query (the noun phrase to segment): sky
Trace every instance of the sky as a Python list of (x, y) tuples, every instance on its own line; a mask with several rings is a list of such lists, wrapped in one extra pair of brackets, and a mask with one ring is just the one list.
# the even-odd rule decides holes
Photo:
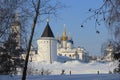
[[(88, 20), (88, 21), (84, 23), (84, 27), (82, 28), (80, 27), (83, 21), (91, 15), (92, 14), (87, 11), (91, 8), (94, 9), (99, 8), (102, 4), (103, 3), (102, 0), (61, 0), (62, 3), (68, 6), (69, 6), (69, 7), (62, 9), (58, 11), (58, 17), (56, 18), (51, 17), (49, 23), (52, 30), (55, 36), (57, 35), (57, 32), (61, 37), (64, 28), (64, 24), (66, 24), (66, 30), (68, 35), (70, 33), (73, 39), (74, 43), (74, 47), (79, 47), (77, 46), (84, 47), (89, 53), (89, 55), (99, 55), (100, 57), (101, 53), (101, 45), (107, 41), (109, 38), (110, 40), (110, 36), (108, 32), (107, 28), (106, 28), (104, 23), (101, 25), (97, 27), (100, 32), (100, 34), (97, 34), (95, 28), (95, 21), (94, 19)], [(38, 34), (34, 36), (37, 37), (34, 40), (35, 43), (36, 41), (41, 35), (46, 25), (46, 21), (42, 22), (41, 24), (37, 25), (35, 34)]]

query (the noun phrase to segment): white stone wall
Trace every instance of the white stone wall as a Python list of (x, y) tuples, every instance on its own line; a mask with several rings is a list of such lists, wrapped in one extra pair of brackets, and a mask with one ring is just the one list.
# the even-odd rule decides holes
[(52, 62), (55, 61), (57, 61), (57, 41), (54, 39), (55, 40), (51, 40), (51, 54)]
[(40, 61), (43, 61), (52, 62), (57, 60), (57, 40), (53, 38), (45, 37), (40, 38), (38, 41), (37, 39), (38, 49), (38, 55), (39, 55), (41, 56), (37, 59)]
[(83, 61), (88, 61), (88, 56), (89, 56), (84, 49), (79, 47), (80, 48), (70, 48), (72, 49), (68, 48), (67, 49), (63, 48), (57, 49), (57, 51), (58, 55), (62, 56), (66, 56), (72, 59), (75, 59)]
[(67, 43), (67, 48), (72, 49), (73, 47), (72, 43), (68, 42)]
[(58, 41), (57, 45), (57, 49), (61, 48), (61, 45)]
[(62, 41), (62, 46), (63, 48), (67, 48), (67, 41)]
[(81, 60), (83, 60), (83, 53), (78, 53), (80, 61)]

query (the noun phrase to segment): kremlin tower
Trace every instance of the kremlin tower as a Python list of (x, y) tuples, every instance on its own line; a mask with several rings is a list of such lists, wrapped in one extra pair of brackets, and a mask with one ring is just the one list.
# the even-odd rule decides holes
[(50, 27), (49, 22), (47, 19), (47, 24), (44, 31), (41, 36), (41, 38), (37, 40), (38, 48), (38, 55), (41, 56), (37, 59), (40, 59), (37, 61), (45, 61), (51, 63), (54, 61), (57, 61), (57, 41), (54, 37), (54, 35)]

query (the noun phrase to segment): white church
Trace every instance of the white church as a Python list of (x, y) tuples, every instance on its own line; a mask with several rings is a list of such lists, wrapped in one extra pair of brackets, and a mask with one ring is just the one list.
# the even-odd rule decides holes
[(66, 25), (64, 25), (64, 30), (62, 36), (58, 37), (60, 36), (57, 36), (57, 42), (58, 40), (57, 45), (57, 55), (59, 56), (63, 56), (67, 57), (71, 60), (77, 60), (84, 61), (88, 61), (89, 56), (87, 51), (83, 48), (82, 49), (79, 45), (76, 49), (76, 47), (74, 47), (74, 40), (73, 42), (72, 37), (69, 33), (69, 35), (67, 35), (66, 30)]
[[(32, 45), (30, 54), (29, 58), (29, 61), (34, 62), (39, 62), (44, 61), (49, 63), (53, 63), (54, 61), (58, 61), (65, 62), (71, 60), (87, 61), (89, 60), (89, 56), (87, 52), (84, 48), (79, 47), (75, 48), (74, 45), (74, 43), (71, 36), (67, 36), (66, 31), (66, 26), (64, 29), (63, 34), (60, 38), (58, 35), (56, 39), (50, 27), (49, 22), (47, 19), (47, 23), (45, 28), (41, 36), (37, 41), (38, 48), (36, 53), (36, 51), (35, 51), (33, 46)], [(25, 55), (24, 53), (21, 57), (25, 59)]]

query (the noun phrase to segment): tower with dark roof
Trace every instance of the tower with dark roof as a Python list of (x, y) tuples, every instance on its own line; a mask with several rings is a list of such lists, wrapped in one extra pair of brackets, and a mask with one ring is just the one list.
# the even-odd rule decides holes
[(50, 27), (49, 22), (47, 22), (47, 24), (41, 36), (42, 37), (54, 37), (54, 35)]
[(47, 24), (41, 36), (42, 37), (37, 40), (38, 48), (38, 55), (39, 53), (38, 61), (45, 61), (51, 63), (54, 61), (57, 61), (57, 41), (54, 37), (54, 35), (50, 27), (49, 22), (47, 19)]

